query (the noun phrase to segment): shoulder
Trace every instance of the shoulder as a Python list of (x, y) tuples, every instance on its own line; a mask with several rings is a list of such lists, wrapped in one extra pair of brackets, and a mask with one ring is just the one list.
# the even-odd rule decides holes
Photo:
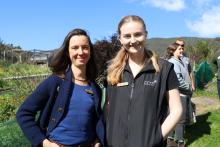
[(164, 59), (159, 59), (159, 61), (160, 71), (162, 75), (167, 75), (172, 69), (173, 71), (174, 65), (173, 63), (168, 61)]
[(51, 82), (59, 82), (63, 80), (63, 78), (57, 75), (53, 74), (49, 76), (46, 80), (46, 81)]
[(175, 59), (171, 57), (169, 60), (168, 58), (168, 62), (172, 62), (171, 63), (175, 62)]
[(62, 78), (56, 75), (53, 74), (51, 75), (47, 78), (44, 80), (43, 81), (40, 85), (42, 86), (40, 87), (53, 87), (58, 85), (64, 80)]
[(161, 58), (160, 57), (158, 61), (160, 66), (163, 67), (165, 66), (166, 68), (169, 67), (173, 66), (173, 62), (172, 64), (170, 61), (172, 58), (168, 60), (166, 60)]

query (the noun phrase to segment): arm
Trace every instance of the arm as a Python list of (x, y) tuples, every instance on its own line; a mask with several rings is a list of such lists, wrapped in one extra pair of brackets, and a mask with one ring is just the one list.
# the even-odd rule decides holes
[(96, 131), (96, 136), (97, 134), (96, 138), (97, 137), (93, 144), (94, 147), (100, 147), (100, 146), (105, 144), (105, 131), (104, 118), (102, 109), (101, 105), (102, 97), (102, 92), (101, 88), (97, 85), (98, 84), (94, 82), (95, 86), (94, 84), (94, 89), (96, 102), (95, 102), (97, 113)]
[(189, 61), (188, 67), (189, 77), (190, 75), (191, 83), (192, 91), (194, 91), (196, 87), (195, 84), (194, 76), (191, 64), (190, 63)]
[(180, 85), (179, 86), (180, 93), (182, 91), (191, 91), (191, 84), (186, 82), (185, 81), (183, 78), (183, 77), (182, 73), (178, 72), (176, 72), (177, 77)]
[(173, 130), (180, 119), (182, 114), (182, 107), (180, 99), (179, 91), (176, 89), (171, 89), (173, 90), (169, 90), (166, 95), (169, 107), (170, 112), (166, 119), (165, 120), (162, 125), (162, 134), (165, 139), (169, 133), (169, 132)]
[(195, 88), (195, 83), (193, 73), (191, 71), (190, 76), (191, 81), (192, 91), (194, 91), (196, 87)]
[[(25, 101), (23, 103), (18, 110), (16, 114), (17, 121), (26, 137), (27, 137), (33, 146), (38, 146), (46, 137), (44, 131), (41, 129), (36, 121), (36, 116), (37, 112), (43, 110), (50, 96), (50, 94), (52, 87), (55, 87), (54, 79), (53, 79), (49, 77), (49, 78), (43, 81), (34, 91), (31, 95), (27, 97)], [(53, 84), (53, 85), (51, 84), (52, 82)]]
[(180, 64), (178, 61), (172, 58), (169, 60), (172, 64), (173, 62), (174, 68), (174, 70), (176, 74), (177, 78), (179, 82), (179, 88), (180, 92), (185, 91), (191, 91), (191, 83), (189, 83), (185, 82), (185, 81), (182, 74), (181, 67), (179, 64)]

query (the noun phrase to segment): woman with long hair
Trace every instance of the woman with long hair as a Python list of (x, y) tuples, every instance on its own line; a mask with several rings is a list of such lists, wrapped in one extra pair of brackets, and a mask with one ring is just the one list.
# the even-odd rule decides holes
[[(99, 87), (94, 81), (96, 74), (96, 67), (94, 63), (94, 50), (90, 38), (84, 30), (80, 29), (74, 29), (67, 34), (62, 45), (57, 53), (53, 57), (49, 66), (54, 73), (41, 83), (37, 88), (24, 102), (20, 107), (17, 113), (17, 120), (22, 130), (33, 146), (54, 147), (97, 147), (104, 146), (104, 126), (102, 122), (102, 119), (100, 103), (101, 93)], [(40, 112), (36, 122), (37, 112)]]
[[(176, 125), (180, 118), (182, 111), (178, 89), (178, 81), (175, 73), (173, 69), (173, 65), (165, 60), (158, 58), (152, 51), (148, 50), (145, 46), (148, 33), (143, 19), (138, 16), (130, 15), (125, 17), (119, 22), (118, 29), (118, 37), (121, 44), (121, 48), (115, 57), (110, 62), (108, 69), (107, 82), (108, 80), (107, 95), (108, 102), (106, 103), (107, 119), (107, 140), (108, 146), (115, 147), (122, 147), (126, 146), (131, 147), (161, 147), (166, 146), (166, 138), (168, 134)], [(170, 112), (168, 115), (168, 108), (169, 107)]]

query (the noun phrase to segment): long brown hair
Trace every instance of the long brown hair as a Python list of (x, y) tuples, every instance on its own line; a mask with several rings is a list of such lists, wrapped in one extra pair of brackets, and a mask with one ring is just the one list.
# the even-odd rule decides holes
[[(108, 73), (107, 78), (109, 84), (114, 85), (120, 82), (121, 80), (122, 73), (125, 67), (127, 59), (128, 59), (128, 54), (126, 50), (122, 47), (121, 48), (118, 52), (116, 56), (108, 63), (110, 63), (107, 70)], [(118, 34), (120, 37), (121, 33), (121, 28), (123, 24), (127, 23), (132, 21), (139, 22), (142, 24), (146, 34), (147, 35), (146, 25), (145, 24), (142, 18), (138, 16), (134, 15), (128, 15), (121, 19), (121, 20), (118, 25)], [(159, 73), (159, 67), (157, 59), (157, 56), (152, 52), (148, 50), (146, 50), (145, 53), (146, 53), (146, 57), (149, 57), (151, 60), (154, 67), (157, 73), (158, 71)]]

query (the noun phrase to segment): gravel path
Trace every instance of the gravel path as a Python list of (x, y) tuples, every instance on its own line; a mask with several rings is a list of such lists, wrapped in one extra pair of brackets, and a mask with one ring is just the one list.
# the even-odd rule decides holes
[(220, 109), (220, 100), (216, 98), (200, 97), (194, 97), (193, 99), (192, 97), (192, 102), (196, 104), (196, 115), (204, 114), (204, 113), (218, 109)]

